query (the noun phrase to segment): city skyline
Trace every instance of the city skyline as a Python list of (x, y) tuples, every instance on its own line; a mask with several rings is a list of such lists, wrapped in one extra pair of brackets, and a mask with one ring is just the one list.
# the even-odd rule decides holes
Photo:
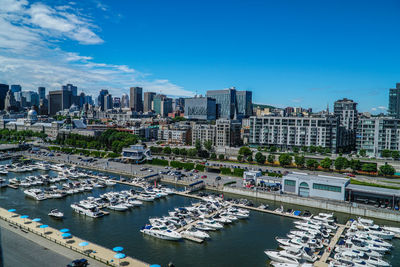
[[(75, 3), (6, 0), (0, 8), (2, 34), (0, 38), (0, 83), (21, 84), (24, 90), (33, 90), (42, 85), (49, 91), (59, 89), (61, 85), (69, 83), (75, 84), (86, 93), (95, 96), (100, 89), (108, 89), (112, 95), (120, 96), (134, 86), (143, 87), (144, 92), (151, 91), (172, 96), (191, 96), (196, 93), (204, 95), (207, 90), (218, 90), (234, 86), (240, 90), (253, 91), (255, 103), (268, 104), (279, 107), (292, 106), (311, 107), (315, 110), (322, 110), (339, 98), (346, 97), (359, 102), (359, 110), (375, 113), (386, 112), (387, 108), (388, 91), (398, 81), (396, 64), (398, 55), (395, 45), (397, 36), (393, 33), (397, 20), (394, 14), (399, 5), (394, 1), (382, 6), (369, 2), (362, 5), (338, 3), (334, 6), (315, 2), (285, 4), (273, 4), (254, 1), (247, 4), (235, 3), (229, 5), (205, 3), (202, 8), (211, 7), (195, 13), (208, 17), (207, 22), (198, 15), (190, 17), (191, 5), (181, 5), (175, 10), (168, 9), (170, 20), (161, 26), (160, 22), (165, 20), (162, 10), (166, 8), (165, 3), (157, 2), (155, 12), (163, 16), (150, 20), (145, 16), (151, 10), (148, 3), (125, 3), (99, 2)], [(226, 23), (218, 16), (235, 18), (242, 14), (243, 19), (231, 19)], [(131, 20), (128, 13), (137, 9), (137, 16)], [(370, 52), (380, 50), (379, 57)], [(249, 33), (252, 37), (249, 43), (246, 38)], [(352, 12), (359, 8), (364, 12)], [(327, 100), (319, 102), (320, 96)], [(380, 42), (390, 38), (391, 42)], [(221, 15), (222, 8), (227, 8)]]

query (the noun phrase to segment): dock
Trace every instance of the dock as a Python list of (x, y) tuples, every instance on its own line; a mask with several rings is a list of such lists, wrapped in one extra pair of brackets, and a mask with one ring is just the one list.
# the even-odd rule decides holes
[[(85, 257), (89, 257), (100, 262), (110, 266), (120, 266), (143, 267), (148, 267), (149, 264), (134, 258), (128, 256), (120, 260), (120, 262), (114, 258), (116, 252), (91, 242), (82, 239), (76, 236), (72, 235), (72, 238), (64, 239), (58, 229), (52, 228), (53, 227), (40, 228), (41, 223), (34, 222), (28, 218), (24, 219), (20, 218), (20, 215), (2, 208), (0, 208), (0, 219), (5, 221), (11, 226), (18, 228), (22, 231), (26, 231), (56, 243), (81, 254)], [(78, 246), (82, 242), (88, 242), (89, 245), (82, 247)]]
[(328, 265), (327, 261), (329, 258), (329, 257), (334, 250), (336, 245), (343, 233), (346, 228), (350, 226), (350, 221), (349, 221), (345, 224), (347, 225), (339, 225), (337, 231), (331, 240), (328, 246), (325, 250), (325, 251), (319, 260), (314, 263), (314, 266), (319, 267), (328, 267)]

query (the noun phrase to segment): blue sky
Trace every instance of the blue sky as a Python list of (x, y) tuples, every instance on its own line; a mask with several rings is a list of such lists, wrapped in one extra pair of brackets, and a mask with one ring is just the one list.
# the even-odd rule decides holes
[(360, 111), (384, 112), (388, 101), (388, 89), (400, 82), (399, 69), (399, 20), (400, 2), (394, 1), (265, 1), (195, 1), (117, 0), (103, 1), (91, 0), (75, 2), (65, 1), (52, 1), (0, 0), (0, 49), (0, 82), (23, 84), (23, 89), (32, 89), (42, 84), (53, 90), (68, 82), (73, 83), (86, 92), (96, 95), (100, 88), (108, 88), (116, 96), (128, 91), (129, 86), (143, 86), (145, 90), (161, 92), (171, 95), (191, 95), (195, 92), (204, 94), (206, 90), (227, 88), (233, 86), (240, 90), (253, 90), (253, 102), (271, 104), (281, 107), (290, 106), (311, 107), (315, 110), (323, 109), (338, 98), (347, 97), (358, 101)]

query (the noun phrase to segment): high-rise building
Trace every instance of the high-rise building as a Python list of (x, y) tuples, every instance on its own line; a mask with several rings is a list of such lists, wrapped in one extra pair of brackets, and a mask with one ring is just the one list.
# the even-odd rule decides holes
[(9, 90), (9, 85), (5, 84), (0, 84), (0, 110), (4, 110), (5, 99), (6, 95)]
[(120, 108), (121, 106), (121, 98), (117, 97), (114, 97), (113, 100), (113, 108)]
[(39, 96), (39, 94), (33, 91), (22, 91), (22, 97), (25, 98), (25, 102), (23, 106), (24, 107), (30, 107), (34, 106), (38, 107), (40, 103)]
[(73, 84), (69, 84), (62, 86), (62, 90), (66, 90), (71, 92), (72, 96), (77, 96), (77, 87), (72, 85)]
[(18, 109), (16, 103), (14, 96), (14, 92), (13, 94), (12, 90), (9, 90), (6, 95), (4, 105), (5, 105), (4, 110), (9, 111), (16, 111)]
[(103, 111), (105, 110), (104, 97), (105, 96), (109, 94), (108, 90), (106, 89), (101, 89), (98, 98), (98, 106), (101, 108), (99, 109)]
[(156, 95), (156, 93), (152, 92), (145, 92), (144, 95), (144, 112), (148, 112), (152, 110), (152, 103), (154, 99), (154, 98)]
[(344, 127), (349, 130), (353, 130), (356, 129), (357, 125), (357, 120), (358, 116), (357, 109), (357, 103), (352, 100), (345, 98), (343, 98), (343, 99), (335, 101), (334, 106), (334, 115), (340, 118), (340, 125)]
[(46, 91), (45, 87), (38, 87), (38, 90), (39, 100), (45, 99), (46, 97)]
[(108, 94), (104, 96), (104, 110), (112, 109), (113, 107), (113, 99), (111, 94)]
[(140, 87), (131, 87), (130, 90), (130, 107), (133, 111), (142, 112), (143, 112), (143, 97), (142, 99), (143, 89)]
[(252, 92), (250, 91), (236, 91), (236, 95), (237, 113), (237, 117), (240, 118), (246, 118), (252, 115)]
[(252, 91), (237, 91), (233, 86), (232, 88), (221, 90), (213, 90), (207, 91), (207, 97), (215, 98), (217, 106), (217, 118), (221, 118), (232, 119), (236, 118), (241, 119), (241, 118), (248, 117), (252, 115)]
[(11, 85), (11, 88), (10, 88), (13, 94), (14, 93), (21, 92), (22, 89), (20, 85)]
[(54, 116), (57, 112), (65, 109), (69, 109), (71, 105), (71, 102), (72, 92), (67, 90), (57, 90), (55, 91), (49, 91), (48, 100), (48, 112), (50, 116)]
[(221, 118), (232, 119), (235, 117), (236, 113), (236, 89), (234, 88), (228, 88), (230, 89), (220, 90), (213, 90), (207, 91), (207, 97), (210, 97), (215, 99), (216, 100), (217, 108), (217, 118)]
[(185, 98), (179, 97), (181, 98), (176, 98), (175, 101), (175, 106), (173, 107), (175, 111), (179, 111), (184, 112), (185, 108)]
[(124, 108), (129, 108), (129, 98), (128, 94), (125, 94), (125, 92), (122, 96), (121, 103), (121, 107)]
[(196, 97), (192, 98), (187, 98), (185, 101), (185, 109), (184, 114), (185, 118), (189, 119), (208, 120), (216, 120), (216, 100), (212, 98), (208, 97)]
[(389, 104), (388, 111), (389, 115), (399, 119), (400, 117), (400, 83), (396, 83), (396, 88), (391, 88), (389, 91)]

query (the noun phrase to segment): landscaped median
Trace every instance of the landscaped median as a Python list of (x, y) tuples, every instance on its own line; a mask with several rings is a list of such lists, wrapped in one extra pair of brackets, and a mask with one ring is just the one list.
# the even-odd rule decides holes
[(350, 183), (353, 184), (357, 185), (361, 185), (375, 187), (391, 189), (400, 190), (400, 187), (394, 186), (385, 185), (381, 184), (374, 183), (362, 181), (351, 178), (351, 179)]

